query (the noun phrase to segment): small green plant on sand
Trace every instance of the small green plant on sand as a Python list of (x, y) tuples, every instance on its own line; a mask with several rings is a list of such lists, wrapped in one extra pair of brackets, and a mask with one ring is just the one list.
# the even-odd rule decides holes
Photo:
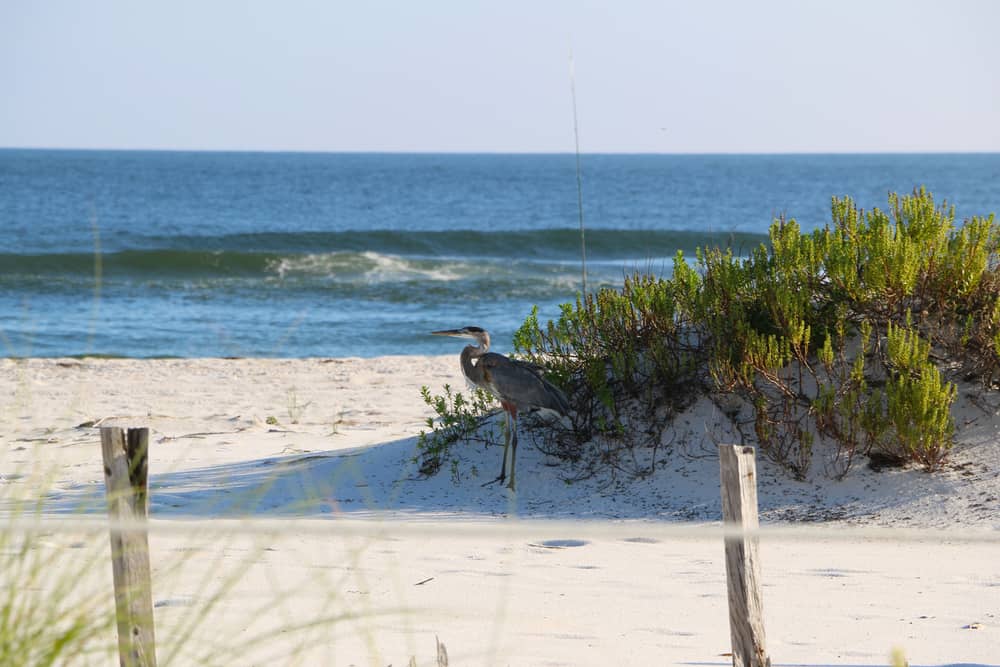
[(341, 409), (337, 413), (335, 418), (331, 420), (331, 430), (328, 435), (332, 436), (338, 434), (340, 426), (345, 423), (345, 410)]
[(497, 441), (497, 434), (492, 427), (482, 428), (499, 409), (495, 398), (485, 390), (476, 388), (467, 396), (446, 384), (442, 395), (432, 395), (427, 385), (420, 388), (423, 401), (434, 410), (436, 417), (427, 417), (426, 424), (429, 430), (420, 432), (417, 443), (418, 454), (414, 459), (423, 475), (433, 475), (448, 461), (453, 478), (458, 479), (457, 461), (451, 451), (457, 443), (476, 441), (494, 445)]
[(304, 403), (300, 402), (296, 387), (291, 387), (287, 392), (287, 413), (292, 424), (298, 424), (304, 412), (312, 403), (312, 400)]
[(891, 436), (881, 443), (882, 450), (900, 460), (915, 460), (930, 470), (938, 467), (952, 446), (955, 424), (950, 409), (957, 395), (956, 385), (943, 379), (941, 373), (929, 359), (931, 345), (913, 330), (894, 326), (890, 323), (888, 329), (888, 353), (892, 374), (886, 385), (886, 407), (888, 420), (891, 425)]

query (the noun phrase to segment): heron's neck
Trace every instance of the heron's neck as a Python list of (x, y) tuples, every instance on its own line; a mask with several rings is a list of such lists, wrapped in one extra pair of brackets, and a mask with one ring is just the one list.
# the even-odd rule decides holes
[(475, 338), (479, 345), (477, 346), (469, 345), (464, 348), (462, 356), (470, 359), (479, 358), (486, 354), (490, 346), (490, 338), (488, 332), (482, 332)]
[(460, 360), (463, 373), (473, 384), (480, 385), (483, 380), (483, 369), (472, 360), (482, 358), (488, 351), (490, 343), (489, 333), (482, 331), (475, 338), (479, 345), (468, 345), (464, 347), (460, 356)]
[(486, 340), (480, 340), (478, 346), (470, 345), (466, 346), (463, 350), (462, 357), (463, 360), (468, 360), (471, 364), (471, 360), (481, 357), (486, 354), (489, 348), (489, 342), (487, 338)]
[(475, 383), (478, 383), (482, 371), (473, 363), (473, 359), (477, 359), (485, 355), (488, 350), (489, 342), (488, 338), (479, 342), (480, 346), (467, 345), (463, 350), (460, 356), (461, 365), (464, 375)]

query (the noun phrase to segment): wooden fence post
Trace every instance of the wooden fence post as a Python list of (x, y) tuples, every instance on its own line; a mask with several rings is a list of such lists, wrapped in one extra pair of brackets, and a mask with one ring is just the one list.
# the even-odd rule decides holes
[[(121, 667), (155, 667), (156, 663), (148, 537), (145, 530), (136, 530), (134, 524), (146, 521), (148, 512), (148, 428), (123, 430), (117, 427), (101, 427), (101, 440), (109, 518), (112, 523), (110, 534), (120, 661)], [(115, 522), (124, 522), (124, 530), (115, 528)]]
[[(771, 663), (766, 651), (760, 584), (760, 566), (758, 550), (758, 537), (744, 535), (725, 536), (725, 556), (733, 663), (734, 667), (770, 667)], [(720, 471), (723, 521), (727, 529), (755, 530), (759, 527), (754, 447), (720, 444)]]

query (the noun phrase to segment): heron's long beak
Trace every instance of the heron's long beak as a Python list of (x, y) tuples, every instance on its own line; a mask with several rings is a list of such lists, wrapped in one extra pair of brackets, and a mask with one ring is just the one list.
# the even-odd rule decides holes
[(469, 334), (460, 329), (453, 329), (451, 330), (444, 330), (431, 332), (431, 335), (447, 336), (454, 337), (471, 337)]

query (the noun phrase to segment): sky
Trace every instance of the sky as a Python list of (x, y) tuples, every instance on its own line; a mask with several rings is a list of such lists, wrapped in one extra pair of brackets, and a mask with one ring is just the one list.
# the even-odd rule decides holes
[(3, 0), (0, 4), (0, 147), (204, 150), (450, 152), (570, 152), (574, 150), (571, 68), (575, 73), (580, 148), (583, 152), (718, 153), (1000, 151), (1000, 1), (982, 0), (695, 1), (381, 0), (335, 1), (173, 0), (169, 2)]

